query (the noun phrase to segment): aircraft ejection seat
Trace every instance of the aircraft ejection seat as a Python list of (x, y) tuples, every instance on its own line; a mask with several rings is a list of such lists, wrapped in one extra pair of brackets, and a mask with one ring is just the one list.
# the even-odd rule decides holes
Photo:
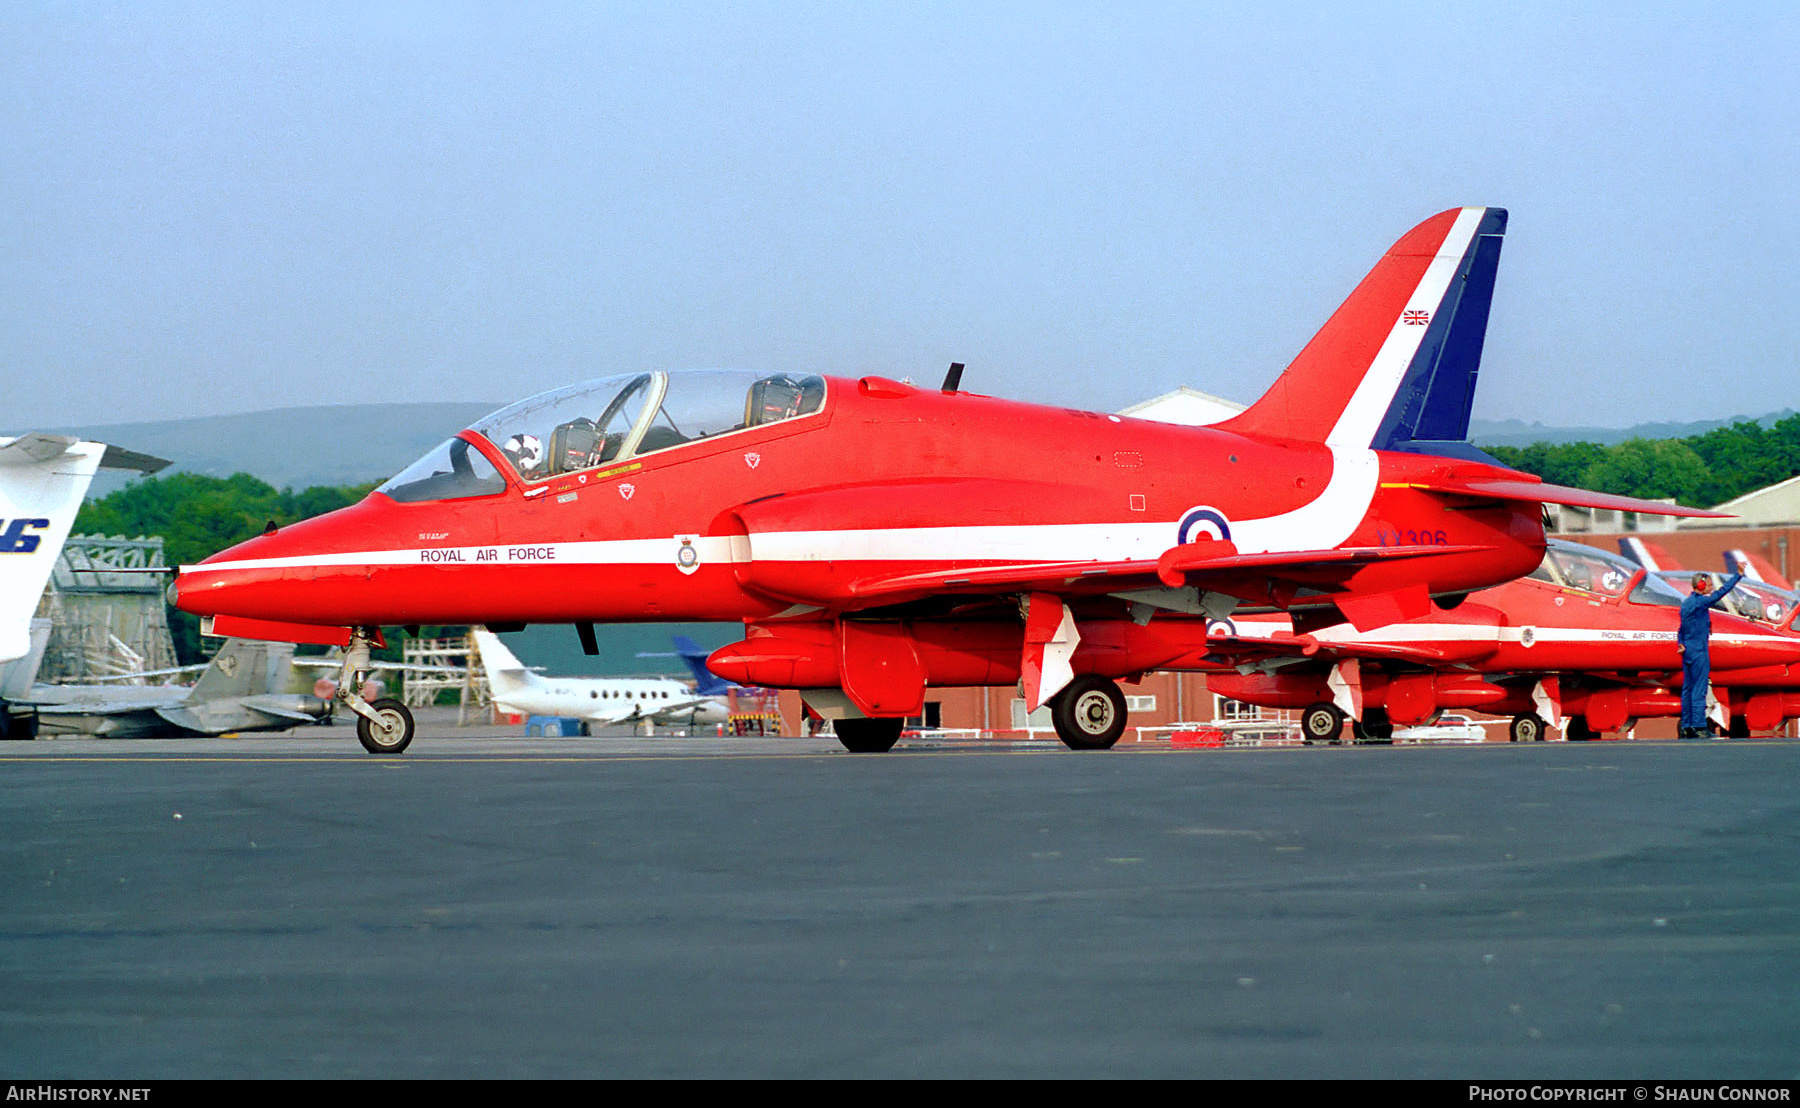
[(777, 422), (817, 410), (823, 400), (824, 384), (822, 378), (811, 376), (799, 381), (785, 375), (775, 375), (760, 379), (752, 385), (747, 396), (744, 426), (748, 427)]
[(592, 467), (601, 462), (601, 437), (594, 423), (583, 417), (556, 426), (551, 436), (550, 459), (550, 470), (552, 474), (571, 472)]

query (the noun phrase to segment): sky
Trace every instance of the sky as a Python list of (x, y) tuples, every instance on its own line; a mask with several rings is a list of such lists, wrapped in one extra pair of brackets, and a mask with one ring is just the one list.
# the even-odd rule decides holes
[(192, 417), (310, 404), (443, 400), (503, 403), (562, 383), (647, 368), (728, 367), (940, 380), (949, 361), (966, 362), (969, 391), (1109, 411), (1184, 385), (1248, 403), (1262, 392), (1395, 238), (1433, 212), (1470, 203), (1511, 211), (1475, 416), (1609, 427), (1800, 408), (1800, 8), (1786, 3), (1503, 4), (907, 3), (203, 3), (8, 1), (0, 19), (0, 425), (19, 430)]

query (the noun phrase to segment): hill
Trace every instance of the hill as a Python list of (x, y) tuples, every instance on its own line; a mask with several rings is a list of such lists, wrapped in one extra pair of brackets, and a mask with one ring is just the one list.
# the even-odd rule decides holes
[(1615, 445), (1633, 439), (1674, 439), (1694, 437), (1741, 422), (1753, 422), (1766, 428), (1794, 413), (1791, 409), (1756, 417), (1736, 416), (1729, 419), (1686, 423), (1644, 423), (1621, 429), (1589, 426), (1558, 427), (1515, 420), (1494, 421), (1472, 420), (1470, 426), (1470, 441), (1479, 446), (1500, 446), (1525, 447), (1540, 443), (1561, 444), (1588, 442), (1604, 445)]
[[(170, 472), (188, 472), (221, 477), (244, 471), (278, 488), (353, 485), (386, 479), (463, 427), (502, 406), (498, 404), (429, 402), (302, 407), (190, 419), (63, 427), (21, 428), (75, 435), (170, 459)], [(122, 486), (128, 478), (103, 470), (90, 495), (99, 497)]]

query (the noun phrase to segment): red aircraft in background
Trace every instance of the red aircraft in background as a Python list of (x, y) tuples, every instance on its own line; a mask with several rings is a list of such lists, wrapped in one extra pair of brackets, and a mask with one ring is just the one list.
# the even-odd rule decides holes
[(1742, 572), (1747, 580), (1764, 583), (1792, 593), (1794, 586), (1769, 561), (1760, 555), (1740, 549), (1733, 549), (1725, 552), (1724, 558), (1728, 572)]
[(1504, 210), (1474, 207), (1443, 211), (1403, 234), (1258, 403), (1222, 424), (1188, 428), (963, 393), (957, 364), (939, 390), (886, 379), (659, 371), (604, 378), (527, 398), (462, 431), (353, 506), (262, 535), (179, 571), (176, 604), (211, 621), (211, 632), (347, 645), (342, 694), (370, 751), (398, 752), (412, 739), (412, 718), (397, 701), (363, 702), (353, 677), (384, 625), (574, 623), (591, 644), (594, 622), (742, 620), (747, 638), (710, 655), (709, 669), (738, 683), (797, 689), (851, 751), (889, 750), (930, 686), (1024, 685), (1030, 707), (1049, 702), (1058, 735), (1072, 748), (1110, 747), (1126, 726), (1119, 680), (1205, 655), (1207, 622), (1241, 610), (1287, 610), (1302, 631), (1345, 621), (1363, 631), (1419, 616), (1540, 565), (1543, 502), (1692, 516), (1713, 514), (1556, 486), (1499, 465), (1464, 442), (1506, 218)]
[[(1385, 740), (1394, 726), (1423, 723), (1448, 708), (1514, 715), (1509, 734), (1514, 741), (1535, 741), (1566, 719), (1569, 739), (1591, 739), (1629, 726), (1634, 719), (1678, 715), (1681, 660), (1675, 646), (1682, 590), (1624, 558), (1582, 544), (1551, 540), (1541, 565), (1526, 577), (1475, 593), (1455, 608), (1357, 635), (1340, 625), (1297, 636), (1285, 616), (1253, 616), (1214, 624), (1213, 657), (1239, 668), (1208, 677), (1211, 692), (1267, 707), (1302, 709), (1302, 730), (1311, 741), (1334, 740), (1348, 717), (1358, 738)], [(1710, 649), (1716, 698), (1722, 714), (1742, 727), (1748, 704), (1754, 704), (1757, 729), (1771, 728), (1800, 713), (1800, 699), (1757, 698), (1751, 687), (1789, 679), (1800, 660), (1800, 638), (1791, 633), (1791, 606), (1782, 628), (1715, 611)]]

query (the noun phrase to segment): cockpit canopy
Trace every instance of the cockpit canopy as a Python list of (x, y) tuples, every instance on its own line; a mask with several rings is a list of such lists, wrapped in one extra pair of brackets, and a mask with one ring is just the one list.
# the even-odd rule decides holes
[(812, 414), (824, 404), (825, 381), (817, 376), (760, 375), (746, 371), (710, 370), (673, 373), (659, 371), (605, 378), (550, 391), (512, 405), (475, 424), (472, 429), (501, 449), (522, 479), (531, 481), (624, 461), (703, 439)]
[[(823, 405), (827, 385), (821, 376), (770, 375), (738, 370), (700, 370), (611, 376), (549, 391), (508, 406), (477, 422), (471, 429), (499, 449), (522, 480), (530, 482), (625, 461), (698, 441), (817, 413)], [(505, 482), (493, 465), (464, 439), (454, 437), (377, 489), (399, 501), (427, 501), (481, 496), (504, 491)]]
[[(1767, 582), (1745, 579), (1737, 584), (1720, 605), (1720, 609), (1753, 621), (1778, 625), (1788, 618), (1800, 600), (1800, 595)], [(1665, 571), (1658, 575), (1679, 597), (1691, 594), (1694, 571)], [(1709, 573), (1714, 588), (1723, 583), (1722, 575)]]
[[(1564, 541), (1552, 540), (1547, 544), (1545, 557), (1539, 568), (1528, 576), (1534, 578), (1611, 597), (1622, 594), (1639, 567), (1625, 558), (1585, 545)], [(1659, 598), (1647, 602), (1662, 603)]]

